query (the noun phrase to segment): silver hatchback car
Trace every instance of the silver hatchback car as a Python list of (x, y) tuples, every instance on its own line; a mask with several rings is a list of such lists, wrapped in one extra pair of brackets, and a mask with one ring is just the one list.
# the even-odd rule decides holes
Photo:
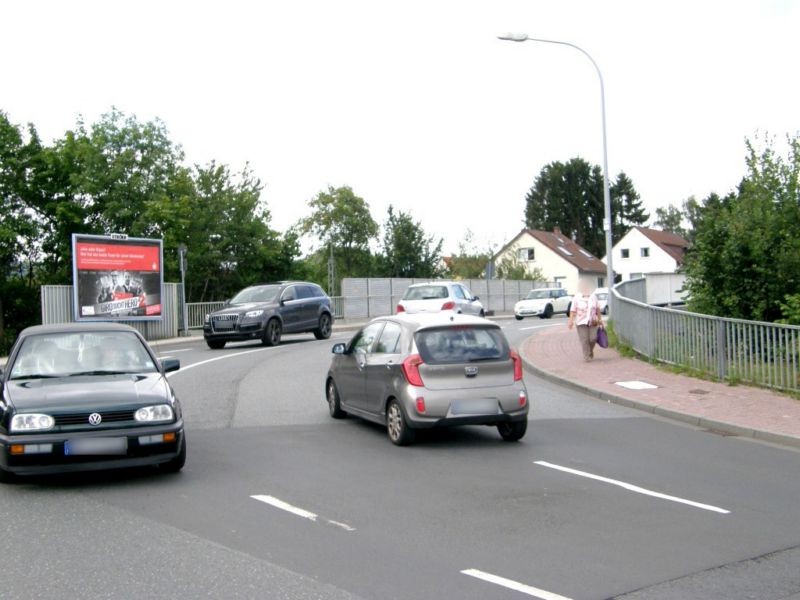
[(435, 281), (427, 283), (413, 284), (406, 289), (402, 298), (396, 308), (396, 313), (430, 313), (449, 312), (461, 314), (468, 314), (483, 317), (485, 313), (484, 308), (478, 297), (473, 295), (471, 291), (461, 283), (452, 281)]
[(504, 440), (517, 441), (526, 434), (530, 399), (524, 383), (521, 358), (509, 345), (500, 327), (491, 321), (477, 317), (441, 313), (436, 315), (422, 314), (377, 317), (356, 333), (349, 343), (339, 343), (333, 346), (333, 357), (326, 381), (326, 397), (332, 418), (342, 418), (348, 414), (386, 425), (389, 438), (396, 446), (412, 443), (417, 429), (461, 425), (495, 425)]

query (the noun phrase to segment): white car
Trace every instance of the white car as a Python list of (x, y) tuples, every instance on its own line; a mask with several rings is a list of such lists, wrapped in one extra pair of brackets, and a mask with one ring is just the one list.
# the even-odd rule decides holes
[(526, 317), (538, 316), (540, 318), (550, 318), (553, 314), (560, 313), (568, 314), (571, 306), (571, 296), (563, 288), (541, 288), (531, 290), (524, 299), (517, 302), (514, 307), (515, 319), (520, 320)]
[(436, 281), (428, 283), (413, 284), (407, 288), (396, 309), (397, 313), (405, 312), (410, 314), (419, 313), (436, 313), (444, 311), (451, 311), (458, 314), (465, 314), (484, 317), (484, 308), (478, 297), (473, 295), (464, 285), (458, 282), (446, 281)]
[(608, 288), (598, 288), (593, 292), (598, 301), (598, 305), (603, 315), (607, 315), (609, 311), (608, 302), (609, 293)]

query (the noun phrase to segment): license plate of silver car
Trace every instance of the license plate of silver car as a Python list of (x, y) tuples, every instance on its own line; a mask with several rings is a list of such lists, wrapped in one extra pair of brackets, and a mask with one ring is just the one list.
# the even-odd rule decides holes
[(123, 455), (127, 453), (127, 438), (123, 437), (97, 437), (95, 438), (82, 438), (66, 441), (64, 445), (64, 454), (69, 456), (78, 455)]
[(450, 412), (453, 415), (484, 415), (497, 414), (499, 410), (498, 401), (495, 399), (471, 399), (467, 400), (457, 400), (451, 403)]

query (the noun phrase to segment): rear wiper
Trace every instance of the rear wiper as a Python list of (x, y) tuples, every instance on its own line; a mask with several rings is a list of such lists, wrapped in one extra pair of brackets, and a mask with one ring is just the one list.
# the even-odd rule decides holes
[(76, 376), (95, 375), (110, 375), (129, 374), (129, 371), (111, 370), (91, 370), (87, 371), (72, 373), (68, 376), (72, 377)]
[(499, 360), (502, 358), (499, 356), (492, 356), (490, 357), (476, 357), (470, 358), (466, 361), (469, 362), (477, 362), (495, 360)]

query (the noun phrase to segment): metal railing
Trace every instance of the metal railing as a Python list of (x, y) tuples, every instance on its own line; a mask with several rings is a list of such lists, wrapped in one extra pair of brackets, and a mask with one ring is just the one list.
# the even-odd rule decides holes
[(213, 302), (186, 303), (188, 326), (189, 329), (202, 329), (205, 318), (205, 315), (220, 309), (224, 306), (224, 301), (217, 301)]
[(634, 281), (620, 283), (613, 289), (612, 310), (614, 327), (619, 338), (637, 352), (654, 360), (683, 367), (731, 382), (743, 382), (788, 391), (800, 391), (800, 326), (796, 326), (716, 317), (667, 308), (655, 307), (627, 297), (629, 291), (636, 293), (638, 284)]

